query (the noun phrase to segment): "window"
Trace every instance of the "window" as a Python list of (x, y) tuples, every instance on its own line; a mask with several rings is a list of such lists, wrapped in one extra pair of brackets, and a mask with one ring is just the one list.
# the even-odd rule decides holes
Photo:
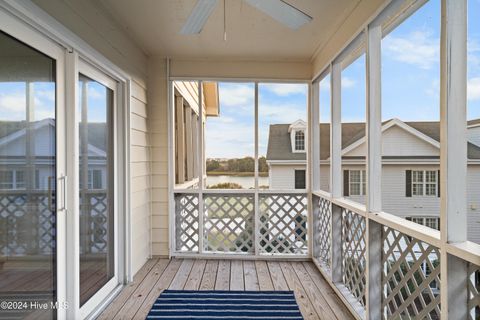
[(298, 151), (304, 151), (305, 149), (305, 136), (304, 132), (299, 130), (295, 132), (295, 150)]
[(365, 195), (366, 193), (366, 171), (364, 170), (349, 170), (349, 195)]
[[(411, 195), (416, 196), (437, 196), (438, 174), (436, 170), (415, 170), (410, 172), (411, 178)], [(409, 171), (407, 171), (407, 188), (408, 186), (408, 177)], [(407, 194), (408, 197), (408, 191)]]
[[(7, 190), (22, 190), (26, 189), (25, 171), (17, 169), (11, 170), (4, 170), (0, 171), (0, 189)], [(39, 170), (35, 170), (35, 188), (39, 190)]]
[(295, 170), (295, 189), (305, 189), (306, 187), (306, 183), (305, 170)]
[(0, 171), (0, 189), (14, 189), (14, 171), (8, 170), (10, 171)]
[(414, 222), (418, 224), (423, 225), (436, 230), (440, 230), (440, 218), (438, 217), (432, 217), (418, 216), (414, 216), (412, 217), (406, 217), (406, 221), (407, 220)]
[(91, 190), (99, 189), (103, 189), (102, 184), (102, 170), (96, 169), (92, 170), (89, 170), (88, 173), (88, 189)]

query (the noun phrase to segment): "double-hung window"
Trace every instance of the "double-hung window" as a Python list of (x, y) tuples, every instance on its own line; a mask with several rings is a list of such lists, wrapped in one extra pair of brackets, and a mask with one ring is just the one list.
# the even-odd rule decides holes
[(305, 151), (305, 135), (303, 131), (299, 130), (295, 132), (295, 150), (298, 151)]
[(349, 170), (349, 195), (365, 195), (366, 193), (366, 171), (364, 170)]
[[(407, 185), (407, 188), (410, 188), (410, 194), (413, 196), (437, 196), (438, 180), (438, 172), (435, 170), (407, 170), (407, 183), (411, 181), (410, 185)], [(407, 196), (409, 196), (409, 192), (407, 192)]]

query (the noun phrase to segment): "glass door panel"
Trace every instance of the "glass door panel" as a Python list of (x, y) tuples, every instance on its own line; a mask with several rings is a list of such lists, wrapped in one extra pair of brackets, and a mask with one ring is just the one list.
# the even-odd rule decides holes
[[(57, 233), (55, 201), (56, 195), (56, 166), (57, 162), (56, 145), (56, 61), (0, 31), (0, 300), (30, 303), (30, 301), (51, 303), (56, 300), (56, 237)], [(27, 316), (33, 319), (50, 319), (54, 317), (55, 310), (51, 308), (41, 311), (28, 308), (23, 310), (1, 311), (0, 318), (10, 318), (21, 319)]]
[(84, 75), (80, 75), (78, 84), (79, 96), (78, 110), (79, 128), (79, 182), (80, 226), (80, 305), (83, 305), (115, 276), (115, 259), (113, 183), (114, 162), (113, 153), (113, 121), (114, 91), (108, 87)]

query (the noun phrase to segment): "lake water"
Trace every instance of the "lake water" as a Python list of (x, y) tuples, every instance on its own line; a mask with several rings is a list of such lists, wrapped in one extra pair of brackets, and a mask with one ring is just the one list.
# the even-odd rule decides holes
[[(242, 185), (244, 189), (249, 189), (254, 187), (254, 177), (249, 177), (231, 176), (221, 175), (219, 176), (207, 176), (206, 183), (207, 186), (222, 183), (236, 183)], [(267, 177), (259, 177), (259, 186), (266, 185), (270, 184), (269, 183), (269, 178)]]

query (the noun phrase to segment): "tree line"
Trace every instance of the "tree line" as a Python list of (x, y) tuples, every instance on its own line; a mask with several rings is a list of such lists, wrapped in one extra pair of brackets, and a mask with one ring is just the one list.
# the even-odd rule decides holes
[[(243, 158), (235, 158), (226, 160), (206, 159), (206, 171), (209, 172), (254, 172), (254, 157), (245, 157)], [(258, 162), (259, 168), (259, 172), (268, 172), (268, 166), (265, 157), (260, 157)]]

